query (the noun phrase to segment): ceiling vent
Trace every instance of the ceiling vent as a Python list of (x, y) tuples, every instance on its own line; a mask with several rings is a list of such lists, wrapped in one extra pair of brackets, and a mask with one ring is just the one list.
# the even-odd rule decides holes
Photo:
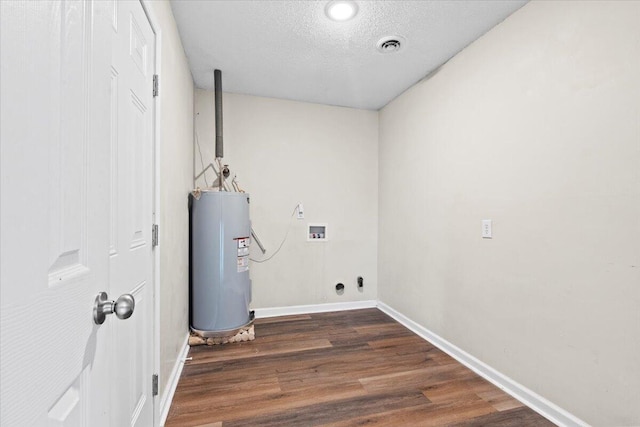
[(405, 41), (403, 37), (399, 36), (387, 36), (379, 40), (377, 44), (377, 48), (380, 52), (385, 53), (394, 53), (400, 51)]

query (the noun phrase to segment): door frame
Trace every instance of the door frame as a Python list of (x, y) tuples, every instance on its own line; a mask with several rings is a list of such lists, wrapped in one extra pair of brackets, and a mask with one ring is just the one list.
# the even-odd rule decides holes
[[(152, 224), (160, 225), (160, 152), (161, 134), (160, 130), (161, 116), (161, 96), (152, 96), (152, 127), (153, 131), (152, 140)], [(153, 357), (153, 374), (159, 375), (160, 366), (160, 253), (161, 249), (159, 245), (152, 248), (152, 278), (153, 300), (152, 329), (153, 343), (152, 347)], [(153, 75), (158, 75), (161, 68), (161, 59), (162, 33), (158, 18), (154, 13), (151, 4), (153, 0), (139, 0), (154, 35), (154, 52)], [(159, 426), (160, 420), (161, 400), (162, 396), (159, 394), (152, 397), (153, 409), (153, 426)]]

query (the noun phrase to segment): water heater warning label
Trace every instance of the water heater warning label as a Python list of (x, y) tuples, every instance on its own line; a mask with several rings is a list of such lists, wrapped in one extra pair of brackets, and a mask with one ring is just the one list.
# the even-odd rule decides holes
[(249, 270), (249, 257), (247, 256), (240, 256), (238, 257), (237, 258), (237, 272), (244, 272)]
[(250, 237), (244, 237), (242, 238), (236, 238), (237, 244), (237, 273), (248, 271), (249, 269), (249, 255)]

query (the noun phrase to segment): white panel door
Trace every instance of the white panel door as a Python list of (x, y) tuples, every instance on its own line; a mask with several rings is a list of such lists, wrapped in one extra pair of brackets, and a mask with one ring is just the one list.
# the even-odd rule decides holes
[(109, 116), (109, 85), (110, 39), (107, 3), (99, 1), (56, 0), (52, 1), (0, 1), (0, 61), (1, 65), (0, 130), (0, 237), (1, 304), (0, 317), (0, 426), (53, 426), (108, 425), (109, 398), (107, 328), (95, 325), (92, 316), (93, 302), (98, 291), (108, 289), (109, 201), (109, 127), (104, 118)]
[(135, 310), (131, 318), (123, 322), (114, 322), (113, 331), (111, 380), (117, 385), (112, 391), (111, 425), (116, 426), (151, 426), (153, 421), (152, 375), (153, 371), (153, 301), (151, 229), (152, 225), (153, 165), (153, 98), (152, 91), (154, 56), (154, 35), (140, 1), (113, 1), (112, 27), (111, 112), (112, 138), (111, 147), (110, 274), (110, 293), (114, 298), (125, 293), (133, 294), (136, 303)]
[[(150, 232), (152, 213), (152, 99), (151, 90), (154, 38), (139, 2), (66, 0), (40, 1), (0, 1), (1, 85), (0, 110), (0, 280), (0, 426), (98, 426), (153, 425), (153, 400), (151, 396), (153, 294)], [(95, 296), (101, 291), (107, 291), (111, 300), (130, 292), (137, 299), (133, 317), (121, 321), (111, 314), (100, 327), (94, 323), (92, 313)]]

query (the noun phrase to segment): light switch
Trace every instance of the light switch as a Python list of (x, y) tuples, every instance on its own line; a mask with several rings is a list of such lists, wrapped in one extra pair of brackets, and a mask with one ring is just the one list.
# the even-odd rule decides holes
[(492, 238), (492, 220), (488, 219), (489, 220), (482, 220), (482, 238)]

